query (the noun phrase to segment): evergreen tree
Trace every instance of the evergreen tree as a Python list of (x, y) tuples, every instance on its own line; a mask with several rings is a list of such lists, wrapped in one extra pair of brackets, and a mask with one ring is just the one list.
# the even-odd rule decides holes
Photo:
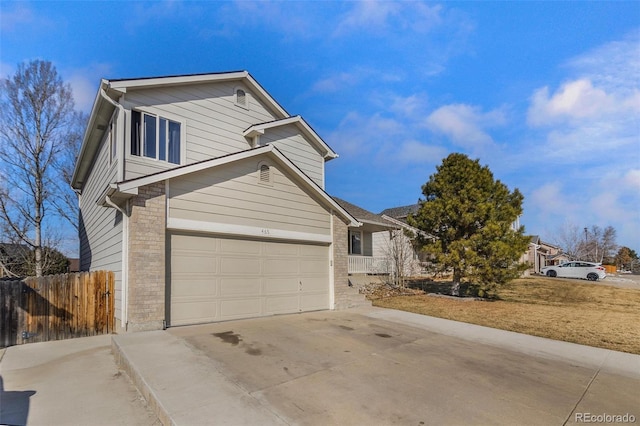
[(523, 195), (516, 188), (512, 193), (500, 180), (495, 180), (492, 173), (487, 166), (482, 167), (477, 160), (471, 160), (465, 154), (453, 153), (446, 158), (421, 189), (425, 199), (420, 201), (420, 210), (408, 222), (433, 238), (421, 238), (422, 247), (432, 258), (440, 271), (453, 271), (452, 295), (459, 295), (460, 283), (465, 279), (471, 279), (478, 288), (480, 297), (485, 297), (497, 287), (518, 276), (528, 266), (519, 263), (519, 259), (527, 249), (529, 238), (523, 235), (524, 227), (514, 228), (514, 224), (522, 212)]

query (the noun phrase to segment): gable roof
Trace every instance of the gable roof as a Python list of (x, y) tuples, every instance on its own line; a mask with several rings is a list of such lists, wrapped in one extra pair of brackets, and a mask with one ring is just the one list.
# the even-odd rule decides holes
[(362, 225), (353, 215), (330, 197), (324, 190), (293, 163), (273, 145), (267, 145), (194, 163), (180, 166), (148, 175), (111, 184), (103, 193), (98, 202), (102, 204), (108, 199), (125, 199), (137, 195), (139, 187), (213, 168), (238, 161), (262, 155), (267, 155), (290, 173), (299, 184), (314, 194), (319, 202), (327, 208), (333, 211), (348, 222), (348, 226), (353, 226), (357, 227)]
[(84, 133), (81, 147), (75, 167), (71, 184), (72, 188), (80, 190), (83, 186), (96, 154), (116, 108), (123, 108), (117, 102), (121, 95), (132, 89), (148, 88), (231, 81), (240, 81), (248, 87), (254, 95), (273, 110), (278, 119), (282, 119), (290, 117), (289, 113), (255, 80), (248, 71), (235, 71), (231, 72), (180, 75), (124, 79), (101, 79), (87, 126)]
[(248, 128), (243, 132), (243, 136), (248, 137), (252, 137), (258, 135), (263, 135), (267, 129), (275, 128), (292, 124), (296, 126), (299, 130), (318, 150), (326, 160), (337, 158), (338, 154), (316, 133), (300, 115), (253, 125)]
[(335, 201), (356, 218), (359, 222), (377, 225), (389, 228), (394, 228), (394, 226), (379, 215), (378, 215), (358, 206), (347, 201), (336, 197), (332, 197)]

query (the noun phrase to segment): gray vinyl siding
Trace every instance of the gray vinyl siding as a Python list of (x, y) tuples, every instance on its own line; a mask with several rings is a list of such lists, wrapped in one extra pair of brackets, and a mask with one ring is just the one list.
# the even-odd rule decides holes
[(265, 134), (260, 137), (260, 144), (270, 144), (275, 146), (288, 158), (308, 176), (322, 188), (324, 188), (324, 159), (320, 154), (300, 133), (294, 124), (281, 127), (271, 128), (265, 131)]
[(362, 243), (363, 255), (366, 256), (372, 256), (373, 254), (373, 241), (372, 234), (369, 232), (363, 232), (362, 235)]
[(330, 235), (330, 214), (286, 175), (274, 166), (269, 167), (273, 177), (272, 185), (266, 185), (258, 182), (259, 160), (250, 159), (212, 169), (169, 180), (169, 218), (185, 219), (197, 221), (258, 227), (325, 235)]
[(121, 318), (122, 280), (122, 217), (115, 209), (99, 206), (96, 202), (109, 183), (116, 181), (117, 173), (117, 162), (109, 163), (109, 147), (107, 142), (103, 141), (96, 159), (83, 188), (79, 198), (80, 212), (80, 268), (85, 271), (106, 270), (115, 272), (115, 311), (116, 318)]
[(389, 231), (383, 231), (379, 232), (372, 233), (372, 255), (375, 257), (385, 257), (387, 254), (390, 239), (389, 236)]
[[(242, 135), (243, 131), (252, 125), (276, 119), (276, 115), (270, 111), (245, 88), (250, 105), (250, 110), (235, 105), (234, 89), (241, 86), (232, 82), (201, 84), (172, 87), (160, 87), (128, 91), (121, 102), (128, 109), (138, 109), (181, 122), (185, 133), (186, 158), (181, 159), (183, 164), (187, 164), (245, 150), (250, 148), (249, 142)], [(127, 142), (127, 160), (125, 174), (125, 179), (130, 179), (175, 167), (173, 164), (130, 155), (130, 146)]]

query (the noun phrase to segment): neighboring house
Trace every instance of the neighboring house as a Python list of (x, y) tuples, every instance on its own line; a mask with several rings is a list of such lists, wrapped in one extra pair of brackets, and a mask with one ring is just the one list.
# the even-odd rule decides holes
[(324, 191), (326, 162), (338, 156), (300, 116), (291, 116), (247, 71), (225, 73), (101, 81), (71, 183), (80, 195), (80, 270), (114, 270), (116, 278), (115, 296), (117, 331), (160, 329), (164, 327), (340, 307), (348, 296), (348, 232), (362, 224)]
[(72, 273), (79, 272), (80, 270), (80, 259), (78, 258), (69, 258), (69, 264), (67, 270), (68, 273)]
[[(427, 234), (408, 224), (407, 219), (410, 214), (416, 214), (420, 207), (419, 203), (410, 205), (385, 209), (380, 214), (384, 219), (393, 223), (400, 229), (389, 235), (380, 245), (390, 247), (390, 250), (397, 252), (398, 250), (411, 252), (409, 258), (403, 262), (404, 266), (404, 276), (414, 276), (423, 274), (428, 261), (425, 253), (416, 248), (407, 234), (412, 235), (416, 235), (420, 234), (426, 236)], [(402, 244), (396, 243), (391, 243), (390, 237), (401, 238)]]
[(562, 252), (561, 248), (551, 244), (542, 241), (538, 235), (533, 235), (530, 240), (527, 252), (521, 257), (521, 263), (526, 263), (530, 265), (530, 268), (524, 272), (524, 276), (540, 273), (541, 269), (547, 266), (557, 265), (565, 262), (569, 260), (568, 256)]
[(351, 225), (348, 229), (348, 274), (386, 274), (391, 271), (391, 267), (384, 244), (384, 236), (395, 230), (399, 227), (386, 220), (381, 216), (339, 198), (333, 197), (335, 201), (353, 216), (362, 225), (357, 227)]

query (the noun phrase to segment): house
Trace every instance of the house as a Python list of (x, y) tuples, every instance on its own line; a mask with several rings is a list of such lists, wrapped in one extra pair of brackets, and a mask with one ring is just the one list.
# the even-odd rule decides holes
[(384, 241), (384, 236), (395, 230), (399, 229), (398, 226), (384, 219), (383, 217), (342, 199), (334, 197), (334, 200), (354, 217), (361, 226), (350, 226), (348, 229), (348, 274), (386, 274), (390, 273), (392, 267), (389, 261), (389, 257), (385, 250)]
[(567, 255), (563, 253), (560, 247), (544, 242), (536, 235), (532, 235), (530, 240), (527, 252), (524, 253), (520, 260), (521, 263), (528, 263), (531, 267), (523, 273), (525, 276), (540, 273), (541, 269), (547, 266), (557, 265), (570, 260)]
[(80, 270), (114, 270), (116, 281), (115, 299), (117, 331), (153, 330), (173, 326), (342, 307), (349, 297), (348, 272), (349, 231), (374, 225), (362, 223), (325, 192), (325, 163), (338, 156), (302, 117), (290, 115), (247, 71), (115, 80), (101, 79), (71, 183), (80, 196)]

